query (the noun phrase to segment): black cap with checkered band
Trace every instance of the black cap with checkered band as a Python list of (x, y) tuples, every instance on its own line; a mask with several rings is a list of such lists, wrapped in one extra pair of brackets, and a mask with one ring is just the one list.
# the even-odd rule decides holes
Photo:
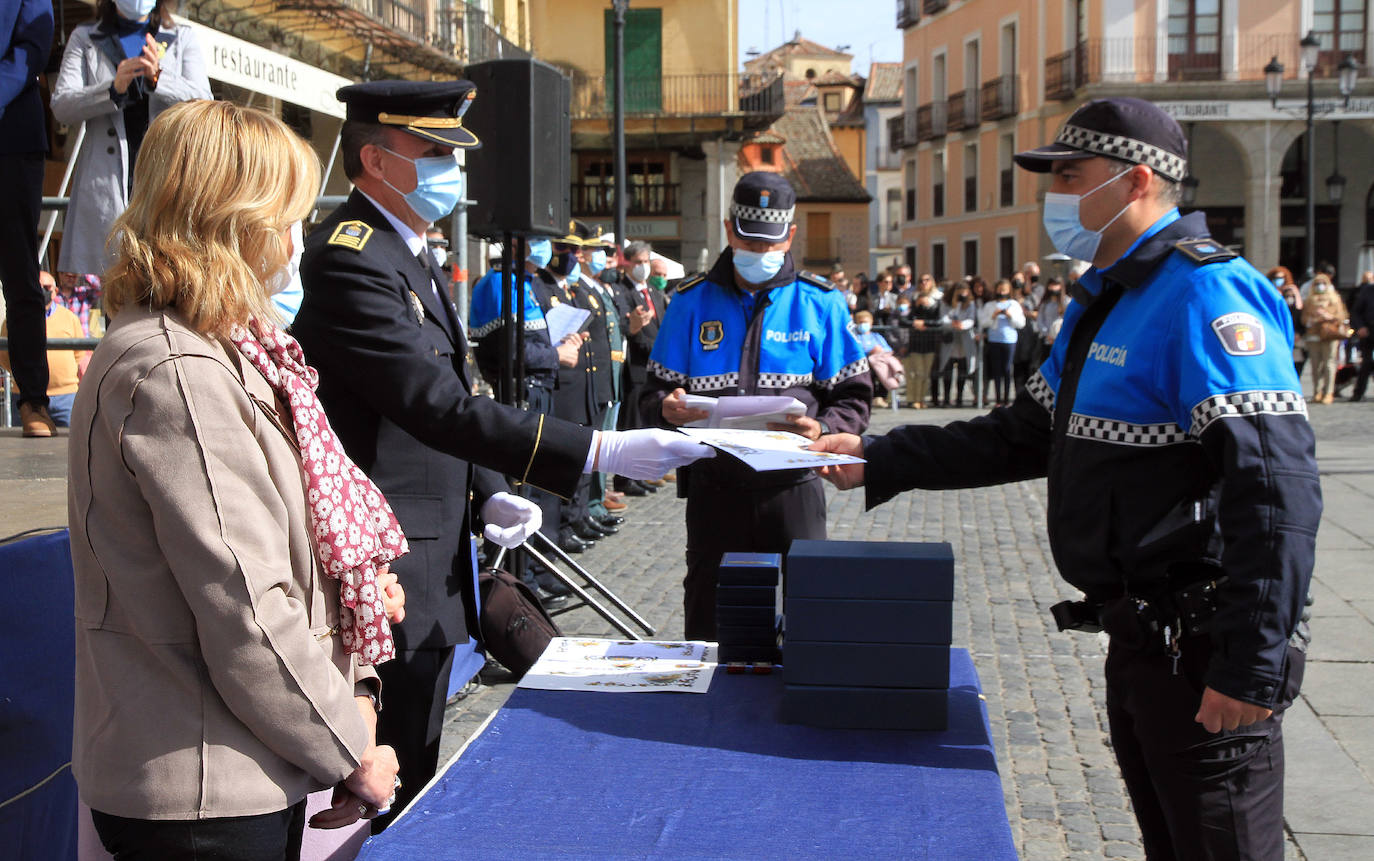
[(730, 208), (730, 214), (735, 234), (745, 240), (762, 240), (774, 243), (786, 240), (795, 214), (796, 193), (789, 181), (780, 174), (766, 171), (755, 171), (743, 175), (736, 184)]
[(1072, 113), (1052, 144), (1015, 154), (1014, 159), (1019, 166), (1029, 171), (1043, 173), (1051, 170), (1052, 162), (1101, 156), (1147, 166), (1157, 173), (1175, 182), (1183, 180), (1187, 172), (1188, 147), (1185, 134), (1174, 118), (1152, 103), (1138, 98), (1120, 97), (1092, 100)]

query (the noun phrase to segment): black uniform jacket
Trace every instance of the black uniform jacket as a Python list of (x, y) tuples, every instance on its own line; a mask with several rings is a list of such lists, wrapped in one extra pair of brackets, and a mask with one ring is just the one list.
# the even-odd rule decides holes
[[(615, 305), (608, 302), (604, 294), (588, 281), (591, 276), (584, 275), (569, 285), (578, 307), (590, 311), (592, 315), (588, 322), (589, 341), (583, 346), (590, 360), (586, 367), (589, 396), (593, 411), (593, 418), (608, 404), (614, 400), (615, 390), (609, 327), (607, 317), (616, 313)], [(620, 351), (618, 343), (613, 349)]]
[[(636, 333), (628, 335), (628, 372), (631, 385), (637, 390), (644, 386), (648, 380), (647, 366), (667, 305), (667, 300), (664, 292), (649, 287), (648, 294), (654, 313), (653, 318)], [(626, 292), (633, 298), (636, 308), (646, 307), (646, 303), (642, 294), (633, 287), (626, 278)]]
[[(1206, 628), (1215, 644), (1205, 683), (1228, 696), (1271, 708), (1284, 688), (1287, 643), (1297, 629), (1314, 559), (1316, 531), (1322, 508), (1311, 427), (1297, 412), (1301, 395), (1221, 397), (1213, 413), (1198, 416), (1193, 430), (1163, 425), (1137, 426), (1080, 416), (1085, 382), (1118, 372), (1113, 353), (1097, 345), (1098, 333), (1132, 320), (1112, 296), (1154, 297), (1151, 307), (1166, 313), (1210, 301), (1198, 291), (1217, 291), (1217, 266), (1238, 266), (1250, 296), (1267, 296), (1267, 283), (1240, 260), (1192, 269), (1179, 280), (1161, 278), (1181, 241), (1207, 235), (1204, 215), (1195, 212), (1168, 225), (1100, 275), (1105, 288), (1096, 298), (1077, 291), (1074, 301), (1086, 307), (1059, 337), (1067, 345), (1056, 393), (1038, 371), (1010, 405), (974, 419), (944, 426), (906, 426), (866, 440), (866, 502), (870, 508), (909, 488), (950, 489), (1048, 477), (1047, 520), (1052, 551), (1062, 577), (1097, 602), (1129, 594), (1155, 596), (1225, 572), (1229, 580), (1219, 591), (1219, 611)], [(1178, 362), (1161, 351), (1174, 349), (1163, 331), (1151, 331), (1130, 347), (1130, 354), (1156, 352), (1166, 364)], [(1196, 344), (1215, 337), (1205, 321), (1183, 333)], [(1270, 350), (1291, 350), (1291, 339), (1272, 329)], [(1137, 404), (1151, 404), (1153, 391), (1134, 394)]]
[(441, 303), (432, 286), (433, 273), (418, 260), (380, 212), (356, 189), (348, 200), (306, 238), (301, 270), (305, 297), (291, 330), (320, 374), (319, 395), (331, 423), (350, 457), (377, 483), (391, 505), (409, 541), (411, 553), (393, 564), (407, 593), (406, 619), (398, 628), (398, 649), (435, 648), (462, 642), (478, 632), (473, 622), (470, 501), (507, 488), (495, 471), (566, 496), (571, 494), (580, 476), (592, 438), (590, 430), (499, 405), (490, 398), (472, 395), (465, 364), (468, 343), (450, 303)]
[[(591, 340), (586, 340), (580, 348), (577, 365), (570, 367), (559, 365), (557, 375), (557, 385), (554, 395), (554, 416), (564, 420), (583, 425), (590, 424), (594, 411), (594, 389), (591, 384), (591, 370), (593, 363)], [(546, 269), (540, 269), (534, 282), (536, 300), (547, 309), (563, 304), (582, 307), (565, 279), (562, 283)], [(587, 325), (595, 327), (596, 320), (588, 320)]]

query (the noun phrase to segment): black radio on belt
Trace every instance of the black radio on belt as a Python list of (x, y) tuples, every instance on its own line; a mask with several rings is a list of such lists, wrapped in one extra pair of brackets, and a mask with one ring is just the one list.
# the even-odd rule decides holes
[(1086, 601), (1062, 601), (1052, 606), (1051, 611), (1059, 631), (1071, 630), (1092, 633), (1100, 632), (1102, 628), (1099, 617), (1099, 605)]

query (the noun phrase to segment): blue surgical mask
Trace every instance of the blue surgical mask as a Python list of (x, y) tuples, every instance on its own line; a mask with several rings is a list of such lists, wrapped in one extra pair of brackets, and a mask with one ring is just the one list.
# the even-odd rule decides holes
[(1083, 199), (1124, 176), (1124, 172), (1109, 179), (1082, 195), (1046, 193), (1043, 214), (1043, 223), (1055, 249), (1072, 258), (1091, 262), (1095, 258), (1104, 231), (1130, 207), (1130, 202), (1097, 231), (1089, 230), (1082, 225), (1080, 218), (1080, 204)]
[(857, 329), (860, 334), (869, 334), (872, 329), (872, 323), (868, 322), (857, 323)]
[(532, 240), (528, 245), (527, 261), (533, 263), (539, 268), (543, 268), (547, 266), (552, 258), (552, 245), (550, 240), (546, 239)]
[(591, 252), (590, 258), (588, 265), (592, 275), (597, 276), (604, 270), (607, 264), (607, 255), (605, 251), (599, 249)]
[(269, 279), (267, 286), (271, 294), (271, 301), (274, 307), (281, 315), (283, 328), (290, 326), (299, 311), (303, 298), (303, 290), (299, 273), (300, 264), (303, 252), (303, 228), (301, 222), (295, 222), (290, 226), (289, 235), (292, 246), (291, 258)]
[(142, 19), (151, 13), (156, 6), (157, 0), (114, 0), (117, 11), (125, 20), (135, 21)]
[(1286, 283), (1286, 279), (1281, 275), (1279, 276), (1275, 276), (1271, 279), (1273, 284), (1276, 288), (1280, 288), (1284, 287)]
[(785, 261), (786, 251), (755, 252), (735, 247), (732, 254), (735, 271), (747, 282), (753, 284), (762, 284), (774, 277), (781, 269)]
[(465, 181), (464, 175), (455, 155), (411, 159), (384, 148), (393, 156), (409, 162), (415, 167), (417, 186), (411, 192), (402, 192), (384, 179), (387, 185), (402, 195), (417, 216), (427, 222), (432, 222), (452, 212), (459, 201), (463, 198)]

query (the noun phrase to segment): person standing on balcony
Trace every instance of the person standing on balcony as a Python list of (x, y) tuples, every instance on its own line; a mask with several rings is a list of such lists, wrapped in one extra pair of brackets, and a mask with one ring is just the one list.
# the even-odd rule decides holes
[[(648, 366), (648, 381), (638, 403), (646, 422), (674, 428), (705, 417), (707, 413), (687, 407), (686, 395), (788, 395), (806, 404), (806, 414), (772, 427), (815, 439), (833, 431), (862, 432), (868, 424), (872, 394), (868, 362), (848, 326), (850, 314), (838, 294), (824, 278), (795, 270), (790, 249), (795, 229), (795, 190), (783, 176), (769, 172), (749, 172), (737, 182), (726, 228), (729, 245), (707, 274), (684, 281), (668, 306)], [(687, 572), (684, 582), (685, 637), (714, 641), (717, 571), (723, 552), (786, 552), (794, 538), (825, 538), (825, 492), (810, 470), (756, 472), (731, 457), (719, 457), (710, 463), (678, 470), (678, 496), (687, 498)]]

